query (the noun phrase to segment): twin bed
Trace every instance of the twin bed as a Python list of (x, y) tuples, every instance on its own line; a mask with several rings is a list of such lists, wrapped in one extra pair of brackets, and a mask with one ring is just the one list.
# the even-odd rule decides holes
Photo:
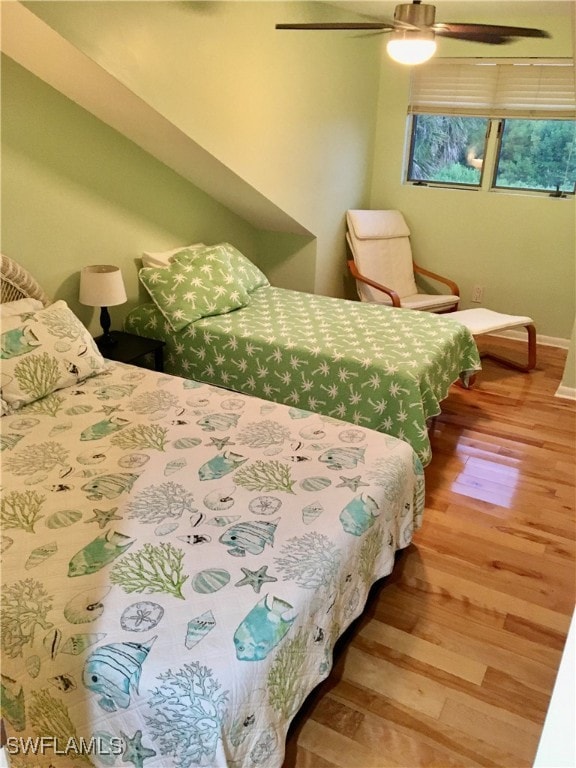
[[(296, 321), (305, 311), (310, 338), (291, 337), (289, 353), (280, 350), (277, 327), (260, 329), (257, 344), (233, 329), (225, 342), (216, 341), (216, 328), (233, 320), (234, 312), (197, 320), (189, 343), (201, 365), (181, 368), (186, 379), (104, 360), (86, 331), (63, 302), (51, 304), (34, 279), (12, 261), (2, 257), (2, 494), (1, 711), (11, 766), (133, 765), (137, 768), (282, 766), (287, 728), (307, 695), (331, 670), (334, 642), (362, 611), (371, 585), (392, 571), (396, 551), (409, 545), (422, 520), (424, 489), (422, 461), (409, 443), (371, 429), (369, 416), (339, 421), (351, 412), (337, 408), (343, 394), (324, 392), (324, 383), (342, 384), (346, 402), (358, 393), (373, 403), (379, 427), (386, 419), (384, 403), (402, 402), (410, 423), (427, 415), (416, 416), (406, 382), (392, 385), (367, 364), (371, 345), (380, 342), (380, 329), (350, 355), (338, 342), (339, 326), (329, 324), (334, 338), (329, 353), (316, 352), (313, 328), (331, 302), (313, 296), (306, 307), (290, 303)], [(291, 368), (301, 396), (285, 404), (273, 402), (268, 391), (252, 388), (266, 399), (230, 391), (231, 375), (239, 376), (243, 357), (252, 360), (245, 377), (260, 381), (257, 364), (270, 367), (266, 379), (275, 383), (290, 371), (290, 356), (303, 361)], [(444, 352), (433, 337), (405, 342), (400, 320), (396, 326), (398, 361), (418, 342), (438, 373), (455, 351)], [(276, 307), (269, 322), (288, 325), (272, 297), (278, 292), (261, 285), (241, 313), (262, 305)], [(153, 308), (136, 309), (127, 327), (153, 335)], [(414, 365), (410, 377), (423, 395), (429, 382)], [(357, 326), (360, 317), (348, 306), (339, 322)], [(227, 365), (210, 357), (227, 344), (231, 354)], [(176, 338), (168, 359), (174, 372), (180, 339)], [(340, 381), (325, 370), (332, 365), (348, 373)], [(476, 367), (473, 359), (452, 364), (459, 371)], [(319, 394), (300, 385), (309, 379)], [(401, 363), (381, 361), (392, 370)]]
[[(165, 341), (165, 368), (170, 373), (191, 378), (340, 419), (395, 436), (410, 443), (425, 466), (432, 458), (428, 424), (439, 412), (452, 384), (460, 378), (466, 383), (481, 366), (476, 344), (467, 327), (445, 315), (397, 309), (379, 305), (338, 299), (271, 287), (263, 274), (228, 243), (210, 247), (197, 246), (170, 253), (164, 263), (158, 256), (139, 272), (151, 300), (130, 311), (125, 324), (127, 331)], [(202, 285), (212, 296), (221, 291), (223, 312), (213, 305), (203, 311), (198, 307)], [(229, 296), (232, 290), (243, 291), (243, 296)]]

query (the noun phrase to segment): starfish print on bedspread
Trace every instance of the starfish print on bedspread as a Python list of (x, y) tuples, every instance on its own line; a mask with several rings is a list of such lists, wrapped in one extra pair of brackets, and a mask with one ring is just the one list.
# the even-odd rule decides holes
[(131, 739), (121, 731), (121, 736), (124, 741), (125, 747), (121, 760), (125, 763), (131, 762), (137, 768), (143, 768), (144, 761), (149, 757), (153, 757), (157, 754), (155, 750), (143, 746), (142, 741), (142, 730), (137, 730)]
[(361, 475), (358, 475), (352, 478), (349, 478), (342, 476), (339, 478), (343, 481), (335, 487), (346, 487), (350, 489), (355, 492), (357, 491), (358, 487), (362, 486), (366, 486), (370, 485), (361, 481)]
[(122, 520), (123, 518), (114, 514), (118, 511), (118, 506), (110, 510), (105, 510), (93, 509), (94, 517), (91, 518), (85, 521), (87, 523), (93, 522), (97, 522), (100, 529), (104, 529), (107, 524), (114, 520)]
[(256, 593), (259, 593), (263, 584), (267, 582), (276, 582), (277, 578), (269, 576), (266, 573), (268, 566), (263, 566), (256, 571), (252, 571), (244, 567), (241, 568), (244, 574), (244, 578), (237, 582), (236, 582), (235, 586), (251, 585)]

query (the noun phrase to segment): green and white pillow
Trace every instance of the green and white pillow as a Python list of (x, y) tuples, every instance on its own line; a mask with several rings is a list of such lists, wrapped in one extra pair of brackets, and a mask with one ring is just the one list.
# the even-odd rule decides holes
[(163, 268), (142, 268), (139, 272), (139, 278), (154, 302), (173, 330), (178, 331), (202, 317), (224, 314), (248, 304), (250, 299), (247, 291), (235, 278), (231, 271), (228, 256), (218, 250), (213, 248), (196, 251), (184, 251), (176, 256), (174, 262)]
[(217, 254), (227, 261), (229, 270), (234, 279), (236, 285), (241, 286), (249, 293), (260, 287), (270, 286), (268, 279), (264, 273), (237, 249), (229, 243), (225, 242), (212, 246), (208, 246), (191, 251), (187, 249), (173, 256), (174, 260), (182, 263), (191, 260), (197, 263), (210, 258), (213, 254)]
[(257, 288), (269, 286), (269, 281), (264, 273), (230, 243), (224, 242), (209, 246), (202, 243), (195, 243), (188, 246), (181, 246), (170, 250), (159, 252), (142, 252), (142, 263), (145, 268), (149, 267), (166, 268), (175, 261), (188, 259), (193, 255), (210, 255), (216, 249), (219, 254), (228, 257), (230, 268), (240, 284), (250, 293)]
[(87, 329), (72, 312), (64, 301), (60, 300), (44, 309), (28, 314), (3, 318), (0, 348), (0, 358), (2, 362), (1, 382), (3, 411), (14, 412), (23, 406), (46, 396), (57, 390), (74, 385), (89, 377), (106, 370), (108, 366)]

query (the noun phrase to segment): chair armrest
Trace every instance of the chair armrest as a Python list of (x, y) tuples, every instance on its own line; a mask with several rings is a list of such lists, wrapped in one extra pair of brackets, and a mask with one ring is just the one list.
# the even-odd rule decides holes
[(395, 291), (383, 285), (364, 276), (359, 272), (353, 259), (348, 259), (347, 262), (349, 270), (353, 277), (357, 280), (375, 289), (387, 294), (390, 298), (394, 307), (400, 307), (401, 305), (400, 298)]
[(457, 284), (453, 281), (445, 277), (421, 267), (414, 262), (413, 261), (414, 272), (435, 280), (444, 284), (449, 288), (451, 293), (456, 296), (459, 296), (459, 289)]

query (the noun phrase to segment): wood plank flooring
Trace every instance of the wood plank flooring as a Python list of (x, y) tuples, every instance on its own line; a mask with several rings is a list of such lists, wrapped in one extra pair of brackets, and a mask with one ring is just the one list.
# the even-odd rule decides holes
[[(566, 352), (539, 345), (537, 369), (530, 373), (519, 373), (486, 359), (473, 391), (454, 386), (433, 429), (433, 461), (426, 470), (426, 509), (423, 526), (410, 547), (399, 557), (392, 575), (374, 587), (365, 613), (339, 643), (331, 676), (308, 698), (289, 735), (284, 768), (406, 768), (529, 767), (533, 763), (575, 602), (575, 508), (576, 402), (553, 397), (561, 381)], [(522, 355), (519, 342), (485, 337), (478, 346), (489, 343), (493, 350)]]

